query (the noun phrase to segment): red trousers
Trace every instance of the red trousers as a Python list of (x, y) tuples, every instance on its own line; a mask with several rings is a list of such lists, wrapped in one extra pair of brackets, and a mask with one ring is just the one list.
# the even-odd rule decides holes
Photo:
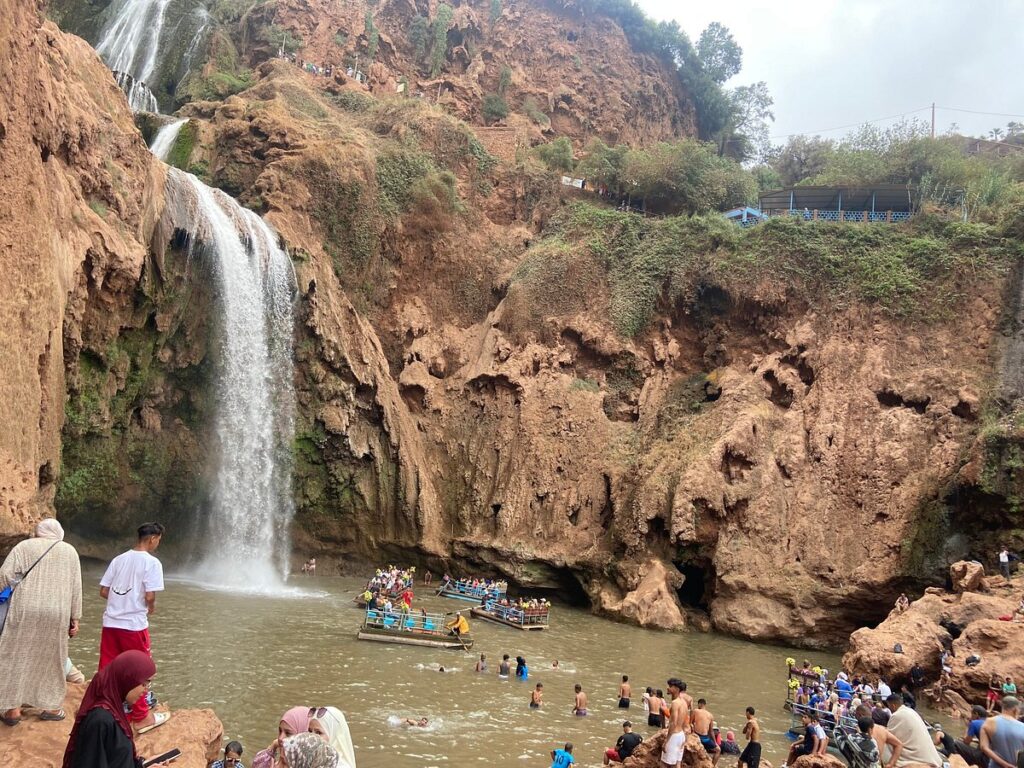
[[(151, 656), (151, 648), (150, 637), (148, 629), (138, 630), (128, 630), (103, 626), (101, 635), (99, 669), (103, 669), (121, 653), (130, 650), (139, 650)], [(140, 722), (148, 716), (149, 706), (144, 693), (133, 706), (128, 718), (133, 722)]]

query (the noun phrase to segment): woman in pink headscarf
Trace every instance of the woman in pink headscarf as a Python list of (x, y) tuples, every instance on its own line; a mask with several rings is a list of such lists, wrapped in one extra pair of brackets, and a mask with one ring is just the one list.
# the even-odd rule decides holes
[(290, 708), (283, 714), (279, 723), (278, 737), (265, 749), (255, 755), (251, 764), (251, 768), (272, 768), (275, 764), (282, 747), (282, 742), (286, 739), (297, 734), (307, 732), (309, 724), (309, 708), (304, 706)]

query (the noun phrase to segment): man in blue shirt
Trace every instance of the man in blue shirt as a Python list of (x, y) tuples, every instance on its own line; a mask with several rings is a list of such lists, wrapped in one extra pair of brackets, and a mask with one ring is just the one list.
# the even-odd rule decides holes
[(573, 743), (566, 743), (563, 749), (559, 749), (551, 751), (552, 763), (551, 768), (568, 768), (575, 763), (574, 757), (572, 755), (573, 747)]
[(844, 701), (848, 701), (852, 700), (852, 693), (853, 689), (851, 684), (843, 677), (841, 677), (836, 681), (835, 685), (839, 700)]

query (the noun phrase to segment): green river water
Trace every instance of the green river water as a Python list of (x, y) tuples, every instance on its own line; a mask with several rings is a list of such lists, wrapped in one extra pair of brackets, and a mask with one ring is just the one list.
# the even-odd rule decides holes
[[(477, 643), (472, 653), (355, 640), (363, 613), (350, 602), (362, 585), (356, 578), (298, 577), (291, 581), (309, 595), (269, 598), (208, 589), (169, 577), (150, 624), (157, 670), (152, 690), (172, 708), (213, 708), (224, 723), (226, 736), (244, 742), (246, 763), (275, 737), (280, 714), (291, 705), (335, 705), (347, 714), (360, 768), (422, 768), (426, 766), (548, 766), (548, 751), (572, 740), (580, 766), (600, 765), (604, 749), (614, 744), (626, 715), (644, 737), (652, 733), (639, 700), (645, 686), (662, 687), (670, 675), (685, 679), (694, 698), (705, 697), (721, 728), (741, 731), (745, 706), (756, 706), (763, 728), (764, 756), (776, 765), (784, 758), (789, 717), (782, 707), (785, 696), (785, 658), (792, 655), (836, 670), (839, 655), (757, 644), (715, 634), (653, 632), (599, 618), (582, 609), (554, 606), (550, 631), (527, 633), (474, 619), (471, 631)], [(82, 632), (71, 644), (72, 659), (89, 677), (95, 671), (103, 603), (98, 594), (100, 571), (89, 567), (84, 574), (86, 596)], [(495, 673), (502, 653), (525, 656), (531, 669), (529, 682), (500, 681)], [(440, 598), (418, 585), (414, 608), (452, 611), (472, 604)], [(627, 712), (616, 708), (620, 675), (628, 674), (634, 687), (634, 706)], [(576, 718), (571, 711), (576, 681), (589, 693), (590, 717)], [(427, 716), (432, 722), (427, 730), (407, 729), (388, 722), (394, 716)], [(544, 708), (538, 711), (527, 708), (534, 683), (544, 683)], [(486, 653), (491, 673), (472, 672), (478, 653)], [(734, 766), (734, 758), (724, 756), (722, 766)], [(550, 669), (555, 658), (562, 670)]]

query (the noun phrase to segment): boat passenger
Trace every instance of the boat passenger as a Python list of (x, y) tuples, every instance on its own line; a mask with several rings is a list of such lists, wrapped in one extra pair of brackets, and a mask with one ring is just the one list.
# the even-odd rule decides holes
[(937, 768), (943, 763), (929, 735), (927, 725), (916, 711), (904, 705), (902, 697), (898, 694), (893, 694), (887, 699), (886, 703), (891, 712), (888, 728), (903, 744), (904, 748), (895, 764), (897, 768), (914, 763), (933, 766)]

